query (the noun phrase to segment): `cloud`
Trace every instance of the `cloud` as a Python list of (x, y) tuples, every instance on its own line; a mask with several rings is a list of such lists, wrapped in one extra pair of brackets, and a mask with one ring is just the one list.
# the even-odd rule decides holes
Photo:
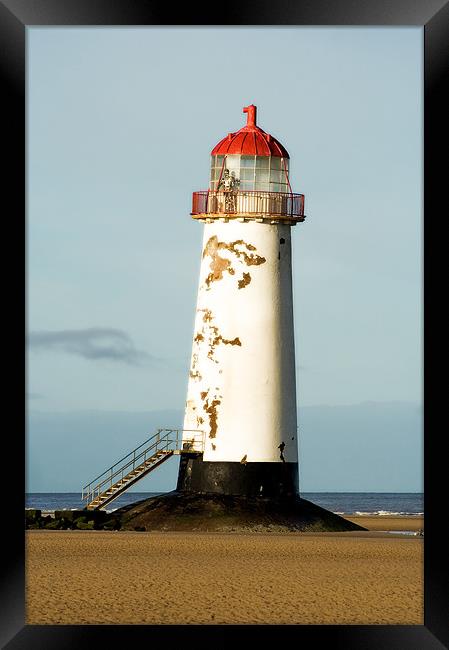
[(52, 331), (38, 331), (30, 332), (28, 336), (28, 346), (34, 350), (55, 350), (78, 356), (90, 360), (103, 360), (114, 361), (131, 365), (140, 365), (151, 360), (157, 360), (144, 351), (137, 349), (128, 334), (122, 330), (110, 328), (86, 328), (88, 329)]
[(42, 394), (34, 392), (28, 392), (27, 391), (26, 396), (28, 399), (42, 399), (44, 396)]

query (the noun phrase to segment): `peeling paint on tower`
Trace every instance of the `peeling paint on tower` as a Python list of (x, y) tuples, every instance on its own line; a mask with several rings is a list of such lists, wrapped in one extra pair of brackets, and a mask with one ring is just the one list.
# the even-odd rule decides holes
[(217, 410), (217, 406), (221, 404), (221, 400), (214, 400), (210, 403), (206, 399), (204, 407), (205, 412), (209, 415), (209, 423), (210, 427), (209, 432), (209, 438), (215, 438), (217, 433), (217, 419), (218, 415)]
[[(206, 276), (205, 283), (208, 291), (212, 283), (223, 279), (223, 275), (225, 272), (232, 276), (236, 275), (236, 270), (231, 259), (223, 256), (227, 253), (234, 258), (234, 265), (237, 263), (240, 268), (243, 265), (249, 266), (260, 265), (266, 262), (266, 258), (254, 253), (257, 247), (241, 239), (228, 243), (218, 240), (218, 236), (214, 235), (207, 242), (202, 255), (203, 259), (208, 256), (211, 258), (209, 266), (211, 272)], [(242, 272), (242, 277), (238, 281), (238, 289), (246, 287), (251, 281), (251, 277), (248, 273)]]
[(239, 280), (238, 283), (238, 289), (241, 289), (246, 287), (251, 281), (251, 277), (250, 273), (245, 272), (244, 271), (242, 280)]

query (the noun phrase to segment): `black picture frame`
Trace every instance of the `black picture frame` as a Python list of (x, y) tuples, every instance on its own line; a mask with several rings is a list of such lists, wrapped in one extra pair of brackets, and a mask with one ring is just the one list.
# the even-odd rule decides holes
[[(19, 333), (26, 320), (24, 301), (17, 300), (26, 284), (26, 231), (24, 218), (26, 203), (24, 176), (26, 156), (25, 145), (25, 32), (27, 27), (42, 25), (51, 26), (138, 25), (161, 26), (183, 25), (210, 26), (267, 25), (352, 26), (422, 26), (424, 34), (424, 173), (425, 308), (426, 321), (424, 393), (425, 399), (424, 473), (425, 539), (424, 626), (355, 625), (177, 626), (40, 626), (24, 624), (25, 575), (24, 498), (25, 471), (22, 460), (25, 456), (24, 420), (18, 415), (23, 412), (21, 399), (16, 409), (5, 404), (5, 410), (14, 411), (13, 425), (6, 428), (9, 462), (4, 463), (3, 477), (9, 489), (4, 495), (7, 512), (3, 521), (3, 570), (0, 624), (2, 648), (15, 649), (133, 647), (137, 644), (165, 643), (201, 646), (212, 643), (220, 647), (236, 641), (277, 643), (289, 639), (305, 648), (327, 645), (336, 649), (391, 650), (435, 650), (449, 647), (449, 596), (447, 550), (437, 541), (447, 539), (447, 521), (441, 516), (447, 506), (443, 491), (447, 462), (440, 449), (439, 430), (448, 428), (437, 420), (434, 405), (446, 403), (442, 392), (440, 398), (427, 360), (436, 348), (435, 335), (426, 333), (431, 312), (439, 308), (431, 299), (431, 289), (441, 273), (437, 263), (448, 255), (435, 253), (439, 244), (433, 234), (444, 219), (447, 164), (438, 154), (446, 151), (448, 107), (443, 94), (448, 85), (449, 37), (449, 2), (441, 0), (299, 0), (295, 3), (288, 0), (217, 4), (215, 17), (211, 12), (215, 7), (189, 3), (177, 5), (148, 0), (0, 0), (0, 62), (3, 82), (4, 134), (10, 141), (4, 151), (3, 197), (10, 200), (2, 222), (7, 228), (7, 248), (12, 251), (14, 263), (4, 270), (4, 290), (14, 306), (18, 326), (8, 328), (18, 346), (8, 345), (12, 362), (7, 384), (15, 395), (22, 395), (24, 359), (17, 350), (23, 350), (23, 338), (19, 343)], [(24, 250), (23, 259), (16, 252)]]

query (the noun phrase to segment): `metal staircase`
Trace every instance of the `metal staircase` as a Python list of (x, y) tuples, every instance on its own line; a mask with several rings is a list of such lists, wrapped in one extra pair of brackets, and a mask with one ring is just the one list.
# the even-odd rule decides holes
[[(204, 449), (204, 432), (199, 430), (167, 429), (158, 429), (156, 433), (88, 484), (82, 490), (82, 500), (87, 502), (85, 508), (89, 510), (96, 510), (109, 503), (174, 454), (187, 453), (202, 453)], [(190, 434), (187, 439), (183, 436), (186, 432)]]

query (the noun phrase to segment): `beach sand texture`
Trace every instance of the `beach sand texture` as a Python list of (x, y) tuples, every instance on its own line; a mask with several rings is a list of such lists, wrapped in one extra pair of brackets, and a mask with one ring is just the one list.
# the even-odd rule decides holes
[(423, 624), (423, 538), (373, 533), (240, 534), (230, 533), (174, 533), (34, 530), (26, 532), (26, 624), (381, 624)]
[(415, 531), (424, 530), (424, 517), (420, 516), (404, 517), (406, 516), (393, 516), (389, 515), (383, 516), (371, 516), (349, 515), (344, 518), (372, 531)]

